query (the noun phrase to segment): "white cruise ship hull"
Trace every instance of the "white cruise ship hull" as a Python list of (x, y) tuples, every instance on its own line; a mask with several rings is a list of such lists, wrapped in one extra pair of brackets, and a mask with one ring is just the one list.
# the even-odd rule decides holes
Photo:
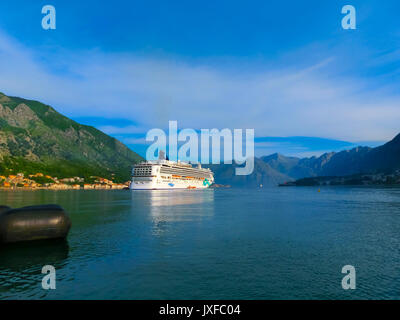
[(152, 181), (132, 181), (130, 187), (130, 189), (135, 190), (155, 190), (178, 189), (204, 189), (209, 187), (209, 184), (206, 183), (204, 186), (203, 182), (180, 181), (162, 182)]

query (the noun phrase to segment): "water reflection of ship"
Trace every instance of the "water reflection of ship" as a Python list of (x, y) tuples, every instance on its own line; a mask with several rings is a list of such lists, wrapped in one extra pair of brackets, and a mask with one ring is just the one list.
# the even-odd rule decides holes
[(150, 211), (152, 217), (155, 222), (164, 221), (166, 222), (171, 221), (196, 221), (211, 217), (214, 213), (214, 189), (209, 189), (196, 191), (194, 190), (176, 190), (172, 192), (168, 190), (158, 190), (146, 191), (149, 197)]

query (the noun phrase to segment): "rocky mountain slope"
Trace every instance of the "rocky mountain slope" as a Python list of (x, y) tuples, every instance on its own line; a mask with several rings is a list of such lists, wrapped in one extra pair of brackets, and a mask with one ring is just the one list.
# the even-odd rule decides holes
[(113, 177), (117, 180), (129, 180), (131, 167), (135, 162), (140, 161), (141, 157), (117, 140), (90, 126), (82, 125), (62, 115), (51, 107), (40, 102), (14, 97), (10, 97), (0, 92), (0, 173), (6, 174), (11, 170), (29, 173), (44, 171), (49, 174), (60, 177), (67, 176), (76, 176), (87, 177), (93, 175), (111, 178)]
[(379, 147), (374, 148), (366, 147), (357, 147), (346, 151), (325, 153), (319, 157), (302, 158), (292, 157), (287, 157), (277, 153), (255, 159), (255, 168), (253, 173), (248, 176), (235, 176), (234, 171), (235, 165), (223, 165), (210, 167), (215, 172), (216, 182), (224, 184), (229, 184), (246, 187), (250, 186), (269, 185), (274, 185), (299, 179), (313, 177), (341, 177), (354, 175), (371, 174), (380, 174), (389, 175), (400, 169), (400, 133), (391, 141)]
[(394, 172), (400, 168), (400, 133), (394, 139), (383, 145), (375, 148), (363, 147), (357, 147), (352, 149), (339, 152), (326, 153), (318, 157), (304, 158), (286, 157), (279, 154), (275, 154), (260, 158), (265, 162), (278, 171), (296, 179), (307, 177), (324, 176), (344, 176), (356, 174), (377, 173), (390, 173)]

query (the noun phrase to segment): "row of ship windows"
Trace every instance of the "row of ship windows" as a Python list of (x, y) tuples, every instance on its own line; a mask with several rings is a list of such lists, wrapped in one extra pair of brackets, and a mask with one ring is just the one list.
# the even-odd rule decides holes
[[(183, 176), (184, 177), (172, 177), (172, 179), (181, 180), (187, 179), (190, 180), (197, 180), (201, 181), (205, 179), (206, 178), (192, 177), (188, 178)], [(171, 179), (171, 177), (163, 176), (160, 177), (163, 179)]]
[[(178, 175), (183, 176), (182, 178), (180, 177), (173, 177), (173, 179), (186, 179), (183, 177), (188, 176), (192, 177), (191, 179), (199, 180), (203, 180), (206, 178), (210, 179), (211, 177), (212, 176), (208, 175), (199, 174), (195, 172), (191, 172), (187, 170), (181, 170), (187, 172), (177, 172), (168, 168), (162, 168), (161, 170), (161, 174), (165, 174)], [(134, 169), (134, 175), (137, 176), (147, 176), (152, 174), (152, 168), (150, 167), (138, 167)], [(160, 176), (163, 178), (169, 178), (164, 175)], [(160, 171), (156, 168), (156, 172)]]
[[(152, 173), (152, 171), (150, 170), (136, 170), (135, 168), (134, 173), (134, 175), (151, 175)], [(194, 176), (189, 174), (187, 176), (193, 177), (193, 179), (202, 180), (206, 178), (211, 178), (208, 176), (209, 177), (201, 176), (196, 176), (196, 173)], [(161, 177), (163, 178), (167, 178), (166, 176), (162, 175)], [(176, 172), (174, 173), (166, 173), (169, 174), (176, 174)], [(172, 178), (176, 178), (178, 177), (174, 177)], [(185, 177), (184, 175), (183, 177)]]
[[(161, 169), (161, 173), (174, 174), (180, 174), (182, 175), (186, 173), (186, 174), (195, 175), (202, 175), (203, 177), (204, 173), (203, 172), (199, 172), (199, 170), (193, 169), (180, 168), (177, 170), (176, 168), (162, 167)], [(134, 172), (152, 172), (152, 167), (136, 167), (134, 170)], [(156, 172), (160, 171), (158, 170), (160, 169), (156, 168)]]
[(209, 178), (210, 176), (211, 175), (199, 174), (191, 172), (175, 172), (169, 171), (171, 172), (166, 172), (162, 170), (161, 173), (162, 174), (180, 175), (181, 176), (188, 176), (202, 178)]

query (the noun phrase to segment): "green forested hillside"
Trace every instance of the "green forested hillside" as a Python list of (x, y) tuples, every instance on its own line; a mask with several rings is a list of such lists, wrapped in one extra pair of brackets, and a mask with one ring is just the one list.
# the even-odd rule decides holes
[(82, 125), (62, 115), (51, 107), (40, 102), (14, 97), (10, 97), (0, 93), (0, 173), (5, 174), (20, 172), (28, 174), (40, 172), (59, 177), (67, 177), (76, 176), (87, 177), (94, 175), (110, 178), (115, 177), (116, 180), (124, 181), (129, 180), (131, 167), (135, 163), (143, 159), (119, 141), (90, 126)]

